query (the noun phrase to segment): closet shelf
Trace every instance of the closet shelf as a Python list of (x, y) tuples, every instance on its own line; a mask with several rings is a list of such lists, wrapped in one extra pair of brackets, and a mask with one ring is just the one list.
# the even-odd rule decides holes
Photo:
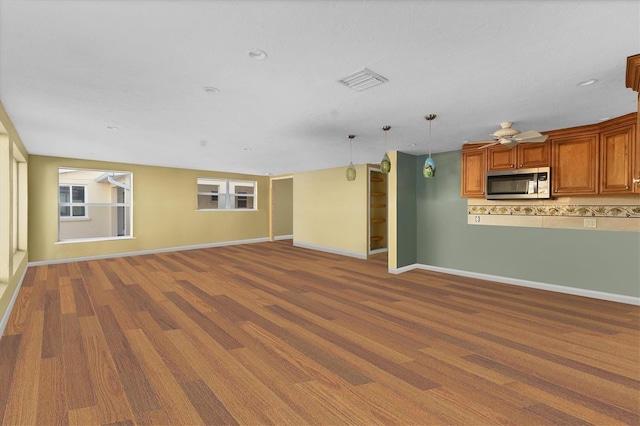
[(367, 190), (368, 208), (367, 240), (368, 248), (368, 256), (373, 256), (387, 252), (388, 237), (387, 230), (387, 217), (388, 197), (389, 189), (387, 184), (388, 180), (387, 176), (377, 169), (377, 167), (371, 166), (368, 167), (369, 181)]

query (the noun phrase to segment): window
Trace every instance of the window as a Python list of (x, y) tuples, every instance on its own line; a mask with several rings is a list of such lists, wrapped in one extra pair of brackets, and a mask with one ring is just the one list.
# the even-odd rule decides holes
[(3, 211), (0, 215), (0, 251), (0, 297), (6, 288), (6, 284), (18, 271), (26, 256), (27, 244), (27, 164), (24, 156), (15, 142), (10, 141), (8, 134), (4, 133), (0, 122), (0, 205)]
[(59, 242), (72, 241), (111, 239), (132, 236), (132, 173), (128, 172), (105, 170), (89, 170), (60, 168), (58, 178), (59, 195), (58, 208)]
[(197, 178), (197, 210), (257, 210), (257, 181), (247, 181), (226, 179), (204, 178)]
[(59, 213), (62, 218), (67, 218), (86, 217), (86, 187), (78, 185), (59, 185)]

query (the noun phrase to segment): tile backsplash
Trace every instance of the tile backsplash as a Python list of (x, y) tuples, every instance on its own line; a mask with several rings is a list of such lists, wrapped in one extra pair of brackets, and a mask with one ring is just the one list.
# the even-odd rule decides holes
[(544, 200), (496, 200), (468, 199), (467, 211), (469, 224), (480, 225), (509, 226), (541, 227), (564, 228), (570, 229), (609, 230), (640, 232), (640, 196), (634, 195), (627, 196), (561, 197), (556, 199)]

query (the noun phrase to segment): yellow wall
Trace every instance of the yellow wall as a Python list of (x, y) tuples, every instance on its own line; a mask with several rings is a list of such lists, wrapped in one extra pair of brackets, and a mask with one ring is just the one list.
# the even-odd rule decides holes
[(0, 163), (0, 213), (0, 326), (8, 311), (8, 306), (11, 299), (14, 294), (27, 266), (28, 256), (27, 243), (27, 224), (26, 217), (27, 205), (26, 196), (20, 201), (19, 212), (25, 212), (15, 219), (19, 225), (20, 233), (18, 247), (15, 247), (13, 234), (14, 222), (12, 203), (14, 199), (20, 199), (14, 188), (14, 158), (19, 157), (24, 161), (20, 167), (26, 169), (29, 163), (29, 156), (22, 142), (0, 101)]
[(367, 174), (366, 165), (357, 165), (357, 180), (350, 182), (345, 177), (346, 167), (342, 167), (294, 174), (293, 185), (293, 196), (295, 201), (293, 211), (293, 226), (294, 244), (300, 244), (363, 256), (367, 256)]
[[(268, 237), (269, 177), (148, 166), (31, 155), (30, 159), (29, 176), (29, 261), (43, 261), (161, 249)], [(133, 172), (133, 239), (88, 242), (58, 243), (57, 181), (59, 167), (128, 171)], [(196, 181), (198, 177), (217, 177), (258, 181), (258, 211), (196, 211), (197, 199)]]

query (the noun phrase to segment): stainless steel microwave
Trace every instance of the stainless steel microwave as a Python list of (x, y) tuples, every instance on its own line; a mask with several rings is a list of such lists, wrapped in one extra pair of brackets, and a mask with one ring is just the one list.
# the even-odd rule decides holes
[(551, 173), (549, 167), (522, 169), (486, 172), (486, 199), (546, 199), (551, 198)]

